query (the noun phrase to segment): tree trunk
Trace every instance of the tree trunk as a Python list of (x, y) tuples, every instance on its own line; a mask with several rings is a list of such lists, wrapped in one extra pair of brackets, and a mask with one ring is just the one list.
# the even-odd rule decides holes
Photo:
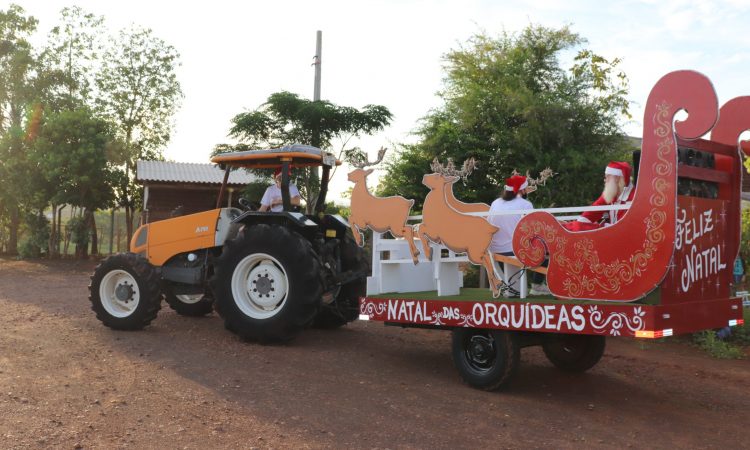
[(131, 205), (126, 205), (125, 210), (126, 218), (126, 222), (127, 242), (129, 242), (132, 237), (133, 233), (133, 209)]
[(109, 255), (113, 254), (113, 248), (114, 250), (113, 244), (114, 234), (115, 216), (116, 208), (113, 207), (111, 210), (110, 224), (109, 241)]
[(51, 224), (49, 237), (48, 242), (48, 251), (47, 249), (48, 258), (52, 258), (56, 256), (55, 251), (55, 245), (57, 228), (56, 224), (57, 216), (57, 205), (51, 205), (52, 209), (52, 220)]
[(64, 205), (59, 207), (57, 215), (57, 229), (55, 245), (55, 252), (58, 257), (60, 256), (60, 248), (62, 232), (62, 213)]
[(18, 248), (18, 232), (20, 224), (20, 213), (17, 205), (12, 205), (10, 213), (9, 236), (7, 248), (8, 255), (17, 255), (18, 253), (17, 246)]
[[(76, 251), (75, 251), (77, 259), (88, 259), (88, 245), (80, 245), (76, 242)], [(88, 209), (85, 209), (82, 214), (85, 222), (89, 227), (88, 229), (90, 230), (90, 224), (93, 217), (91, 213)]]
[(93, 211), (88, 212), (89, 216), (91, 235), (91, 250), (90, 254), (93, 256), (97, 256), (99, 252), (98, 251), (98, 231), (96, 226), (95, 215)]

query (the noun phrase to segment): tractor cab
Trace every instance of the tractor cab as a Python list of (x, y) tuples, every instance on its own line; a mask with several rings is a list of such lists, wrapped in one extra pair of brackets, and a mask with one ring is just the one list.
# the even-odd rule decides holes
[(291, 168), (314, 167), (322, 166), (320, 192), (317, 198), (314, 209), (315, 215), (321, 214), (324, 208), (331, 168), (342, 163), (333, 155), (315, 147), (304, 145), (296, 144), (280, 148), (244, 151), (221, 154), (213, 157), (211, 161), (218, 164), (225, 169), (225, 174), (218, 200), (217, 207), (222, 203), (230, 171), (234, 168), (241, 167), (251, 169), (270, 169), (277, 168), (281, 170), (281, 187), (283, 207), (283, 211), (291, 211), (289, 188), (290, 179), (289, 174)]

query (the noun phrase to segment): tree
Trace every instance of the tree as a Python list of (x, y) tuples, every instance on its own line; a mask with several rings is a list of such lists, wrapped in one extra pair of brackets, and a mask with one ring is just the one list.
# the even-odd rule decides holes
[(96, 82), (99, 93), (96, 103), (100, 112), (115, 126), (116, 135), (122, 143), (122, 151), (119, 157), (125, 169), (125, 181), (120, 187), (119, 205), (125, 207), (128, 238), (133, 235), (133, 212), (137, 204), (136, 186), (132, 177), (135, 172), (136, 160), (161, 159), (161, 148), (169, 141), (173, 126), (172, 119), (178, 108), (182, 93), (176, 74), (176, 68), (179, 64), (179, 54), (174, 48), (155, 36), (150, 29), (133, 28), (119, 32), (118, 39), (113, 39), (103, 57), (101, 71)]
[(24, 199), (28, 192), (24, 187), (24, 180), (28, 177), (25, 153), (27, 140), (33, 133), (33, 127), (27, 129), (27, 117), (34, 123), (32, 100), (35, 94), (34, 83), (34, 70), (35, 60), (32, 47), (28, 39), (36, 29), (37, 20), (30, 16), (26, 16), (24, 10), (20, 6), (12, 4), (8, 9), (0, 12), (0, 208), (3, 216), (7, 218), (8, 228), (6, 250), (11, 254), (17, 254), (18, 234), (21, 218), (21, 207)]
[(89, 102), (97, 73), (96, 67), (102, 53), (103, 17), (87, 13), (77, 6), (62, 8), (60, 15), (60, 24), (52, 28), (48, 36), (48, 41), (40, 56), (41, 78), (53, 88), (49, 90), (50, 98), (46, 99), (47, 109), (58, 111), (62, 109), (75, 109)]
[[(94, 214), (96, 210), (112, 206), (115, 199), (114, 186), (121, 182), (124, 175), (115, 165), (110, 162), (112, 153), (117, 147), (112, 126), (104, 120), (94, 117), (91, 111), (86, 108), (81, 108), (74, 110), (51, 114), (47, 116), (29, 156), (46, 182), (57, 187), (51, 198), (53, 204), (69, 204), (82, 209), (84, 226), (92, 232), (92, 254), (96, 253), (97, 247)], [(80, 256), (86, 256), (86, 247), (77, 249), (76, 254)]]
[[(328, 101), (311, 101), (289, 92), (278, 92), (270, 95), (265, 103), (254, 111), (237, 114), (232, 120), (233, 125), (229, 135), (244, 142), (238, 146), (222, 144), (216, 147), (218, 152), (252, 148), (279, 147), (291, 144), (305, 144), (329, 150), (333, 140), (338, 139), (343, 141), (342, 149), (338, 152), (340, 157), (350, 139), (363, 135), (368, 135), (381, 130), (391, 122), (392, 114), (385, 106), (375, 105), (366, 105), (361, 110), (351, 107), (336, 105)], [(308, 213), (312, 213), (319, 188), (319, 180), (316, 170), (305, 170), (302, 176), (296, 175), (301, 181), (300, 187), (301, 195), (306, 200)]]
[[(437, 156), (443, 163), (450, 157), (458, 164), (473, 156), (480, 164), (465, 184), (457, 182), (456, 193), (461, 200), (490, 202), (497, 197), (505, 179), (514, 169), (534, 175), (546, 167), (551, 167), (557, 174), (553, 181), (555, 189), (540, 188), (534, 195), (535, 206), (587, 204), (600, 192), (603, 170), (609, 158), (623, 158), (627, 144), (620, 134), (619, 119), (628, 112), (626, 76), (617, 70), (618, 59), (609, 61), (581, 47), (586, 41), (567, 28), (553, 29), (532, 25), (516, 35), (505, 34), (496, 39), (484, 34), (475, 35), (463, 46), (446, 54), (444, 88), (439, 94), (445, 104), (423, 117), (417, 133), (421, 138), (420, 143), (401, 147), (398, 157), (389, 159), (379, 191), (381, 195), (401, 194), (418, 201), (414, 209), (419, 209), (428, 189), (421, 184), (422, 175), (428, 172), (432, 159)], [(577, 51), (572, 67), (566, 70), (560, 63), (561, 52)]]

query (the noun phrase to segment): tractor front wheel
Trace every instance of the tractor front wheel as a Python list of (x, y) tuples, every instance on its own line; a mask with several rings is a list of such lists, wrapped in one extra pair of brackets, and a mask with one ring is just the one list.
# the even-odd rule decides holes
[(159, 286), (159, 275), (156, 269), (145, 259), (133, 253), (124, 253), (111, 256), (104, 260), (95, 270), (89, 286), (92, 309), (103, 324), (113, 329), (126, 330), (142, 329), (155, 319), (161, 304), (161, 294)]

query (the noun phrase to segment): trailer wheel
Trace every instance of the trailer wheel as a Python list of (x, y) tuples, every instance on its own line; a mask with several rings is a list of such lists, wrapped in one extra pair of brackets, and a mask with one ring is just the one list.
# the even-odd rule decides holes
[(205, 316), (213, 311), (213, 298), (205, 294), (174, 294), (165, 289), (165, 299), (169, 306), (179, 314), (184, 316), (195, 317)]
[(142, 329), (155, 319), (161, 305), (161, 294), (159, 286), (159, 275), (156, 269), (145, 259), (133, 253), (124, 253), (110, 256), (97, 266), (91, 278), (91, 283), (89, 287), (90, 294), (89, 298), (96, 316), (104, 325), (114, 329), (123, 330), (133, 330)]
[(310, 325), (319, 306), (321, 293), (320, 265), (309, 241), (284, 227), (259, 224), (247, 228), (235, 239), (227, 242), (215, 266), (215, 274), (211, 281), (216, 310), (225, 319), (225, 328), (238, 334), (245, 339), (268, 343), (289, 341)]
[(520, 347), (517, 335), (513, 332), (497, 330), (488, 330), (463, 328), (452, 331), (452, 354), (454, 363), (464, 381), (471, 386), (488, 391), (495, 390), (507, 384), (513, 378), (517, 371), (520, 363)]
[[(359, 298), (365, 296), (367, 275), (363, 275), (362, 277), (342, 286), (331, 305), (322, 305), (313, 322), (313, 327), (325, 329), (331, 329), (340, 327), (358, 318), (359, 314)], [(363, 249), (357, 246), (349, 230), (341, 246), (341, 271), (361, 271), (368, 275), (370, 269), (370, 265)]]
[(570, 372), (583, 372), (591, 368), (598, 363), (603, 355), (605, 347), (605, 336), (587, 335), (564, 334), (552, 336), (542, 344), (543, 351), (549, 360), (559, 369)]

